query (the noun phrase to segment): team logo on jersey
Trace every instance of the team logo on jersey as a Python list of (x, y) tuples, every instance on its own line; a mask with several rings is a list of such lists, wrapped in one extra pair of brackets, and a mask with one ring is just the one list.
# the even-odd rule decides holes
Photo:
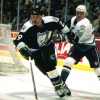
[(58, 18), (54, 17), (53, 16), (53, 20), (56, 22), (60, 21), (59, 20)]
[(22, 30), (25, 30), (26, 28), (25, 24), (22, 28)]
[(85, 25), (81, 25), (80, 28), (80, 30), (84, 30), (85, 29)]
[(47, 31), (49, 30), (46, 31), (41, 33), (42, 32), (38, 32), (37, 35), (37, 42), (40, 47), (46, 45), (51, 36), (51, 31)]

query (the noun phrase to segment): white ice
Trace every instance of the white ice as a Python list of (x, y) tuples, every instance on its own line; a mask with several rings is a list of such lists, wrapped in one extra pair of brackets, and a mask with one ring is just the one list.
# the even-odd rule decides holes
[[(14, 74), (0, 73), (0, 100), (36, 100), (34, 94), (34, 90), (32, 80), (31, 73), (23, 74)], [(66, 82), (70, 89), (72, 93), (72, 96), (68, 97), (66, 97), (65, 100), (100, 100), (100, 82), (96, 76), (94, 72), (83, 71), (75, 69), (72, 69), (71, 73)], [(59, 98), (55, 93), (52, 85), (49, 79), (45, 76), (35, 67), (34, 62), (33, 63), (33, 69), (36, 86), (36, 88), (38, 99), (39, 100), (64, 100), (64, 99), (59, 99)], [(28, 61), (23, 61), (23, 62), (30, 70), (30, 65)], [(59, 67), (57, 66), (59, 73), (60, 74), (62, 67)]]

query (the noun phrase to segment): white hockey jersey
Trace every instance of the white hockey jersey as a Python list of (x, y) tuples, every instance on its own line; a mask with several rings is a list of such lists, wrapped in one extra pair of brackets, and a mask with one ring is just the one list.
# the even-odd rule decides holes
[(76, 35), (74, 36), (78, 36), (79, 38), (78, 44), (76, 45), (81, 51), (85, 51), (90, 49), (91, 48), (96, 46), (95, 39), (93, 32), (94, 30), (90, 21), (86, 18), (83, 19), (75, 24), (76, 16), (74, 16), (71, 20), (71, 28), (70, 26), (71, 32), (72, 32)]

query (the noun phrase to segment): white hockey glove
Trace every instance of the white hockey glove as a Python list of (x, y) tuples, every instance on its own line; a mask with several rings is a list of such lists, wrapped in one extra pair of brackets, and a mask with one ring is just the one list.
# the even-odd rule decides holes
[(19, 51), (22, 56), (27, 60), (29, 60), (29, 55), (31, 58), (32, 54), (28, 49), (27, 47), (24, 47), (19, 50)]

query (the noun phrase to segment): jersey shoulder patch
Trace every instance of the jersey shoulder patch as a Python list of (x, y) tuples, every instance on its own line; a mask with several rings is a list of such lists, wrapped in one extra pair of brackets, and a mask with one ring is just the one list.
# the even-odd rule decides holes
[(29, 21), (25, 23), (21, 29), (20, 32), (26, 32), (29, 28), (33, 26), (33, 24)]
[(42, 18), (45, 24), (46, 23), (55, 22), (59, 22), (59, 18), (51, 16), (47, 16)]

